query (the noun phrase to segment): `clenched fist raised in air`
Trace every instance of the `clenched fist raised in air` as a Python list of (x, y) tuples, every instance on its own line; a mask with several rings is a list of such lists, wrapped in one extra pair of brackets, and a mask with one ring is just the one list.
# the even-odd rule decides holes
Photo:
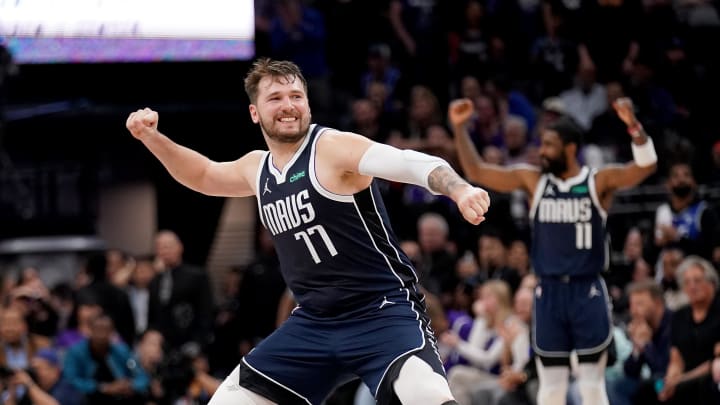
[(448, 117), (453, 130), (462, 129), (470, 120), (473, 116), (475, 112), (474, 104), (470, 99), (465, 98), (454, 100), (450, 103), (448, 110)]
[(144, 108), (136, 111), (130, 114), (126, 122), (126, 127), (136, 139), (142, 140), (157, 133), (157, 129), (159, 117), (158, 113), (148, 108)]

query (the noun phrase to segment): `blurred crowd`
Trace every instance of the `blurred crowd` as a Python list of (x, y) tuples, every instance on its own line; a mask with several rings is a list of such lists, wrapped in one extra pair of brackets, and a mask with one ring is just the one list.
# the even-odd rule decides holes
[[(621, 238), (612, 241), (612, 259), (605, 277), (612, 299), (615, 330), (606, 377), (611, 404), (693, 403), (699, 393), (720, 403), (720, 304), (718, 276), (720, 261), (720, 209), (712, 191), (720, 188), (720, 127), (713, 108), (717, 93), (718, 61), (713, 47), (720, 31), (717, 2), (709, 0), (397, 0), (375, 1), (347, 0), (257, 0), (258, 55), (293, 60), (306, 74), (315, 121), (399, 147), (441, 155), (460, 171), (446, 117), (447, 102), (460, 97), (470, 98), (476, 107), (470, 135), (485, 160), (499, 165), (538, 164), (538, 136), (543, 127), (567, 114), (586, 130), (580, 160), (592, 167), (631, 161), (630, 136), (610, 106), (618, 97), (631, 97), (639, 119), (654, 141), (659, 155), (658, 172), (639, 187), (659, 187), (664, 193), (652, 208), (631, 213), (638, 221), (622, 224)], [(170, 230), (159, 231), (152, 251), (138, 256), (115, 248), (89, 256), (73, 282), (47, 286), (32, 267), (5, 274), (0, 295), (0, 404), (204, 404), (239, 359), (287, 318), (295, 304), (280, 275), (279, 264), (268, 233), (258, 225), (254, 260), (227, 271), (220, 296), (213, 295), (207, 269), (183, 261), (183, 241)], [(529, 207), (523, 194), (492, 194), (493, 204), (486, 222), (476, 228), (465, 223), (450, 201), (414, 186), (379, 181), (394, 227), (404, 250), (417, 267), (452, 390), (460, 404), (535, 404), (537, 377), (530, 339), (533, 328), (532, 305), (536, 280), (529, 254)], [(327, 405), (362, 405), (375, 403), (365, 386), (357, 381), (338, 388)], [(568, 404), (579, 404), (576, 387), (568, 393)]]

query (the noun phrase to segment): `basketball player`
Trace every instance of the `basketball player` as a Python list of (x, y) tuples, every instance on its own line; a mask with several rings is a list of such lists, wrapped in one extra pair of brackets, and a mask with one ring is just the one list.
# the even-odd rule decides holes
[(577, 377), (584, 405), (608, 404), (604, 376), (608, 348), (612, 335), (611, 312), (607, 290), (600, 274), (605, 270), (607, 259), (605, 221), (615, 190), (637, 185), (655, 171), (657, 159), (653, 144), (634, 115), (630, 99), (620, 99), (613, 105), (619, 116), (627, 125), (631, 136), (634, 161), (624, 165), (610, 166), (597, 170), (580, 165), (576, 157), (583, 133), (570, 117), (563, 117), (541, 132), (540, 156), (542, 167), (522, 166), (500, 167), (482, 162), (465, 127), (475, 111), (471, 100), (461, 99), (452, 101), (449, 107), (449, 117), (454, 133), (461, 164), (467, 179), (502, 193), (522, 189), (528, 194), (531, 202), (532, 243), (531, 250), (532, 265), (540, 280), (535, 292), (533, 327), (533, 345), (538, 357), (539, 382), (538, 405), (564, 405), (568, 386), (570, 352), (575, 351), (579, 357)]
[(194, 190), (207, 195), (237, 197), (256, 195), (261, 222), (272, 234), (284, 278), (298, 304), (289, 319), (242, 359), (211, 399), (210, 405), (265, 404), (321, 404), (336, 386), (358, 376), (370, 387), (380, 405), (398, 401), (404, 404), (456, 404), (450, 392), (429, 324), (416, 272), (399, 247), (373, 177), (424, 186), (432, 192), (448, 196), (456, 202), (464, 218), (474, 225), (483, 221), (490, 202), (487, 192), (464, 181), (445, 161), (432, 156), (376, 143), (362, 136), (312, 124), (305, 79), (295, 63), (262, 59), (256, 61), (245, 79), (245, 88), (250, 100), (249, 110), (252, 121), (260, 126), (269, 151), (253, 151), (232, 162), (214, 162), (196, 152), (175, 143), (158, 131), (158, 114), (148, 108), (129, 115), (126, 128), (158, 158), (176, 180)]

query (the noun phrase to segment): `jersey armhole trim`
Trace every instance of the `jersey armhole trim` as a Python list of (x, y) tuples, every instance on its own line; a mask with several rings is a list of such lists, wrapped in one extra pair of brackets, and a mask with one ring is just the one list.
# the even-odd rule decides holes
[(315, 166), (316, 164), (316, 148), (318, 140), (328, 128), (322, 127), (319, 130), (312, 142), (308, 166), (309, 166), (309, 175), (312, 186), (319, 194), (328, 199), (339, 202), (346, 203), (354, 203), (354, 199), (353, 195), (343, 195), (334, 193), (324, 188), (317, 178), (317, 174)]

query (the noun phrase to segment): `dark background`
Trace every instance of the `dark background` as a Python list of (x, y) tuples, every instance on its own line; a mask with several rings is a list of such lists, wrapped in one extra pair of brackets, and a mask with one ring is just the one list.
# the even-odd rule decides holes
[(247, 99), (243, 87), (243, 78), (251, 62), (165, 62), (144, 63), (20, 65), (18, 74), (8, 80), (4, 89), (5, 122), (1, 146), (4, 153), (0, 175), (0, 238), (36, 235), (72, 234), (95, 234), (98, 192), (102, 187), (141, 180), (151, 180), (157, 187), (158, 227), (175, 229), (185, 241), (187, 260), (200, 263), (204, 262), (224, 199), (204, 196), (187, 189), (175, 182), (160, 164), (124, 127), (128, 113), (149, 106), (160, 113), (159, 129), (176, 141), (217, 160), (233, 160), (250, 150), (264, 146), (259, 129), (249, 120)]

